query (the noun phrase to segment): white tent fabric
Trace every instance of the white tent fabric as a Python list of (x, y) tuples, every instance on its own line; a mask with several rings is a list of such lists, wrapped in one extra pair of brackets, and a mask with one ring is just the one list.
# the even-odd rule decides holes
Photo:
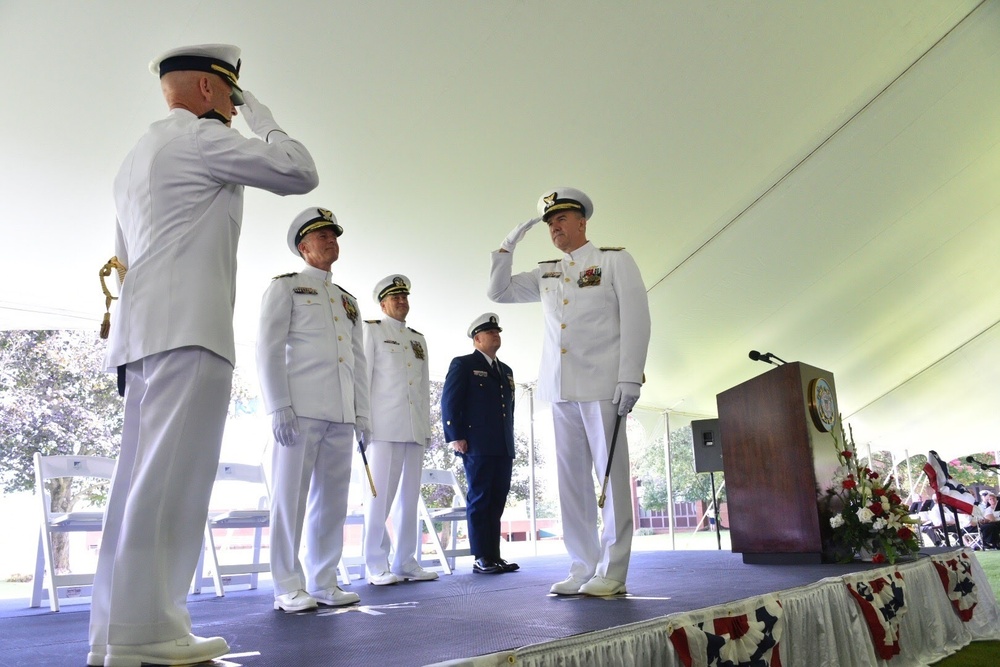
[[(599, 246), (624, 246), (635, 255), (649, 290), (654, 332), (640, 405), (653, 411), (712, 417), (716, 394), (767, 369), (746, 357), (752, 347), (829, 370), (836, 378), (840, 408), (860, 441), (897, 452), (937, 449), (945, 458), (995, 446), (1000, 394), (991, 374), (999, 367), (1000, 273), (993, 268), (1000, 243), (1000, 1), (988, 0), (711, 3), (489, 2), (244, 2), (237, 5), (186, 0), (157, 3), (8, 0), (0, 3), (4, 149), (0, 154), (0, 328), (98, 327), (103, 308), (96, 272), (113, 251), (112, 179), (124, 155), (149, 123), (166, 114), (156, 80), (145, 68), (152, 56), (180, 44), (229, 41), (243, 48), (243, 82), (316, 157), (322, 182), (313, 194), (283, 199), (254, 191), (247, 195), (235, 322), (241, 363), (250, 369), (260, 296), (272, 276), (298, 268), (282, 242), (290, 219), (309, 204), (332, 209), (346, 228), (334, 279), (361, 298), (365, 318), (381, 315), (367, 296), (379, 278), (400, 271), (414, 280), (410, 323), (428, 338), (433, 377), (443, 378), (450, 357), (467, 349), (466, 326), (479, 312), (497, 311), (505, 327), (502, 355), (522, 382), (537, 374), (541, 335), (538, 305), (494, 305), (485, 299), (489, 253), (517, 223), (533, 216), (535, 200), (547, 188), (570, 183), (596, 201), (589, 236)], [(515, 270), (558, 256), (541, 228), (517, 248)]]

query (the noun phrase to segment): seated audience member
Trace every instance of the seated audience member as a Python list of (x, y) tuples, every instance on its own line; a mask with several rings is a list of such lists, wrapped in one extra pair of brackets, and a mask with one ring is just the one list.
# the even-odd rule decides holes
[(981, 499), (980, 508), (984, 517), (980, 520), (979, 527), (982, 536), (984, 548), (996, 549), (1000, 548), (1000, 543), (998, 543), (998, 531), (1000, 531), (1000, 511), (997, 507), (997, 497), (994, 493), (984, 489), (981, 493)]

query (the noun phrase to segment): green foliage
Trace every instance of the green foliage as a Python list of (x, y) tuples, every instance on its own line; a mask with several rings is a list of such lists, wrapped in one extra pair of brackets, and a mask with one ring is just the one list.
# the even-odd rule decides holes
[[(711, 477), (705, 473), (696, 473), (694, 465), (693, 438), (690, 425), (670, 431), (670, 458), (675, 502), (688, 501), (694, 502), (700, 500), (710, 504), (712, 494)], [(660, 437), (638, 444), (632, 450), (632, 475), (642, 480), (642, 505), (644, 509), (662, 511), (668, 508), (666, 461), (663, 439)], [(724, 485), (724, 474), (719, 472), (714, 475), (717, 491)], [(724, 491), (720, 497), (724, 501)]]
[[(35, 484), (33, 457), (36, 452), (42, 455), (97, 455), (115, 458), (119, 449), (123, 418), (115, 375), (102, 372), (105, 344), (92, 331), (0, 331), (0, 484), (4, 492), (33, 491)], [(99, 506), (105, 504), (109, 485), (107, 481), (96, 482), (79, 479), (61, 478), (47, 483), (52, 510), (59, 512), (72, 511), (78, 503)], [(69, 565), (65, 533), (53, 536), (54, 556), (57, 571), (65, 571)]]
[(120, 442), (123, 417), (114, 375), (103, 372), (104, 343), (93, 332), (73, 331), (2, 331), (0, 335), (0, 456), (2, 473), (0, 484), (5, 492), (32, 490), (34, 486), (33, 456), (36, 451), (44, 455), (96, 455), (116, 457)]

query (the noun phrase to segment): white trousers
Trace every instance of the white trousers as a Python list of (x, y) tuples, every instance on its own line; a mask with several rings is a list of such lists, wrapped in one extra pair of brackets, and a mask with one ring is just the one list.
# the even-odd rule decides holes
[(592, 477), (596, 473), (599, 484), (603, 483), (618, 408), (610, 400), (589, 402), (560, 402), (552, 404), (557, 462), (558, 486), (565, 546), (571, 559), (570, 576), (587, 579), (596, 575), (622, 582), (626, 581), (631, 550), (633, 527), (628, 448), (624, 416), (619, 430), (604, 507), (601, 513), (603, 528), (599, 535), (597, 525), (597, 498)]
[(149, 356), (127, 365), (122, 442), (106, 511), (91, 606), (90, 639), (92, 647), (157, 643), (186, 636), (192, 628), (185, 601), (202, 545), (210, 496), (216, 475), (234, 368), (227, 360), (201, 347), (186, 347)]
[[(347, 511), (355, 425), (298, 417), (299, 434), (291, 446), (273, 443), (270, 538), (270, 561), (275, 596), (301, 590), (316, 592), (330, 589), (338, 586), (337, 569), (343, 550), (343, 531)], [(304, 548), (302, 561), (298, 555), (304, 538)]]
[[(398, 574), (413, 572), (418, 566), (416, 555), (418, 534), (417, 511), (424, 447), (414, 442), (397, 442), (374, 440), (366, 450), (366, 454), (377, 494), (373, 499), (366, 484), (365, 503), (365, 530), (364, 553), (367, 570), (371, 574), (377, 574), (388, 570)], [(396, 541), (394, 551), (387, 525), (391, 507), (391, 528)], [(393, 556), (391, 566), (389, 560), (390, 550)]]

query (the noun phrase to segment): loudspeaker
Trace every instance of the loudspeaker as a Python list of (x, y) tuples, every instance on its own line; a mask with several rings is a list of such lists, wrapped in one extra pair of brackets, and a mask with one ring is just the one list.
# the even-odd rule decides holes
[(699, 473), (718, 472), (723, 471), (722, 437), (720, 432), (718, 419), (708, 419), (704, 420), (692, 420), (691, 425), (693, 440), (694, 461), (695, 471)]

